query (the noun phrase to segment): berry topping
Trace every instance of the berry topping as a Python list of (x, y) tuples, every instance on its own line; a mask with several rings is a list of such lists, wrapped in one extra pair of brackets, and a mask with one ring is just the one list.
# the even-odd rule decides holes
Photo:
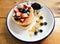
[(16, 16), (14, 16), (14, 18), (16, 21), (20, 20), (20, 17)]
[(34, 3), (31, 5), (34, 10), (38, 10), (41, 9), (41, 5), (37, 3)]
[(22, 16), (24, 18), (28, 18), (28, 16), (25, 12)]
[(29, 8), (27, 11), (28, 12), (30, 12)]
[(18, 8), (16, 7), (15, 6), (14, 11), (15, 13), (19, 12)]
[(43, 32), (42, 28), (41, 30), (40, 28), (39, 32)]
[(25, 20), (26, 19), (21, 18), (20, 21), (21, 22), (23, 23)]
[(40, 19), (43, 19), (43, 16), (40, 16)]
[(47, 22), (44, 22), (44, 25), (47, 25)]
[(18, 8), (19, 10), (19, 12), (26, 13), (31, 11), (27, 8), (26, 9), (22, 8)]
[(23, 8), (27, 8), (27, 6), (25, 5), (23, 5)]
[(43, 23), (40, 23), (41, 26), (43, 26)]
[(21, 13), (19, 12), (16, 13), (17, 16), (21, 16)]
[(19, 11), (20, 12), (25, 13), (25, 9), (19, 8), (18, 7)]
[(23, 5), (23, 8), (27, 8), (30, 9), (32, 7), (25, 5)]
[(26, 8), (31, 9), (31, 7), (29, 6)]
[(38, 32), (36, 31), (35, 30), (34, 35), (37, 35)]
[(22, 5), (22, 8), (19, 4), (18, 6), (14, 8), (14, 14), (15, 12), (14, 19), (17, 21), (19, 21), (23, 23), (25, 20), (25, 19), (29, 17), (30, 9), (31, 7), (27, 5)]
[(19, 12), (22, 11), (22, 8), (18, 8)]

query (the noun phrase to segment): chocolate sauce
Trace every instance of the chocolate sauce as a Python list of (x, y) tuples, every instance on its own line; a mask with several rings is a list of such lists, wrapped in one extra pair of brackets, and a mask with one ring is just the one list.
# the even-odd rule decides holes
[(40, 4), (36, 3), (34, 3), (31, 5), (34, 10), (38, 10), (42, 8)]

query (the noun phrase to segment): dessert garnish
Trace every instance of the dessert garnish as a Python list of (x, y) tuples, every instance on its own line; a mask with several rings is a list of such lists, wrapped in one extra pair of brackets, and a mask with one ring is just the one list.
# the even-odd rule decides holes
[(36, 3), (32, 3), (32, 5), (31, 5), (34, 10), (35, 17), (37, 14), (38, 14), (40, 9), (42, 8), (40, 4), (35, 2)]
[(43, 19), (43, 16), (40, 16), (39, 19)]
[(20, 21), (22, 24), (25, 20), (26, 19), (29, 17), (30, 9), (31, 7), (27, 5), (23, 5), (23, 7), (18, 7), (20, 6), (15, 7), (14, 10), (15, 15), (14, 18), (16, 21)]
[(44, 25), (47, 25), (47, 22), (44, 22)]
[(38, 31), (41, 33), (44, 31), (41, 29)]
[(39, 30), (34, 32), (34, 35), (37, 35), (39, 31), (41, 33), (44, 31), (41, 29)]
[(16, 21), (20, 20), (20, 17), (15, 15), (14, 18)]
[(34, 3), (31, 5), (34, 10), (38, 10), (42, 8), (40, 4), (36, 3)]
[(35, 30), (34, 35), (37, 35), (39, 33), (36, 31)]
[(44, 23), (40, 23), (40, 26), (43, 26)]
[[(38, 19), (36, 20), (36, 25), (33, 26), (32, 29), (28, 30), (30, 32), (31, 32), (29, 35), (30, 37), (32, 37), (32, 34), (31, 33), (33, 33), (34, 35), (37, 35), (39, 32), (41, 33), (44, 31), (42, 29), (41, 30), (39, 26), (46, 26), (47, 25), (47, 22), (43, 22), (42, 18), (43, 19), (43, 16), (41, 16), (41, 14), (38, 11), (40, 11), (40, 9), (42, 8), (41, 5), (39, 3), (36, 3), (36, 2), (31, 4), (31, 6), (24, 4), (21, 6), (21, 5), (19, 5), (18, 6), (14, 8), (14, 13), (16, 14), (13, 17), (15, 21), (19, 21), (21, 24), (23, 24), (23, 25), (20, 25), (22, 27), (22, 29), (25, 29), (25, 28), (27, 29), (26, 27), (31, 23), (26, 23), (27, 22), (31, 19), (33, 20), (32, 15), (33, 15), (33, 11), (34, 11), (34, 16), (36, 12), (37, 17), (36, 18)], [(28, 21), (26, 21), (26, 18)], [(24, 21), (26, 21), (25, 24)], [(30, 9), (32, 10), (30, 11)], [(30, 18), (28, 19), (28, 18)], [(32, 7), (32, 8), (31, 7)], [(32, 12), (32, 13), (31, 12)], [(31, 14), (30, 14), (31, 13)], [(31, 15), (31, 16), (30, 15)], [(30, 17), (29, 16), (30, 16)], [(41, 21), (40, 21), (41, 20)], [(30, 22), (31, 22), (31, 21)], [(42, 21), (42, 22), (41, 21)], [(27, 25), (26, 25), (27, 24)]]
[(47, 22), (43, 22), (45, 23), (40, 23), (40, 26), (47, 25)]

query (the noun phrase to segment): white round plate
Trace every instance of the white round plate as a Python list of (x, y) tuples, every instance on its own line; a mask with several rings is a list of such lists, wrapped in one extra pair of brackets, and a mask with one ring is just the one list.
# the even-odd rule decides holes
[[(13, 12), (13, 7), (8, 14), (7, 18), (6, 22), (7, 20), (6, 24), (7, 24), (8, 31), (16, 38), (22, 41), (29, 42), (34, 42), (39, 41), (44, 39), (48, 36), (50, 35), (54, 28), (55, 24), (55, 20), (53, 15), (50, 9), (45, 6), (44, 4), (40, 3), (40, 4), (42, 7), (42, 9), (40, 9), (40, 13), (41, 13), (44, 19), (44, 22), (47, 22), (47, 25), (46, 26), (42, 26), (43, 32), (42, 33), (38, 33), (38, 36), (33, 35), (31, 38), (28, 36), (29, 34), (28, 30), (31, 28), (34, 23), (35, 19), (34, 20), (33, 22), (28, 29), (24, 30), (19, 27), (12, 19), (11, 17), (14, 13)], [(34, 2), (30, 2), (30, 4), (32, 3)], [(26, 3), (25, 1), (24, 3)], [(17, 6), (17, 5), (16, 4), (16, 6)]]

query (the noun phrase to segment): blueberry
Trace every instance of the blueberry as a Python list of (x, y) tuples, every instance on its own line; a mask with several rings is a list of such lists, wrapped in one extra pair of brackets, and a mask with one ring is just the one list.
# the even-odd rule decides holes
[(40, 28), (39, 32), (43, 32), (42, 28), (41, 30)]
[(28, 12), (30, 12), (29, 8), (27, 11)]
[(22, 10), (22, 8), (18, 8), (19, 12), (23, 11)]
[(25, 13), (25, 9), (21, 8), (18, 8), (19, 12)]
[(25, 11), (25, 9), (21, 9), (20, 12), (24, 13)]
[(47, 22), (44, 22), (44, 25), (47, 25)]
[(39, 14), (39, 12), (36, 13)]
[(20, 17), (15, 15), (14, 18), (16, 21), (20, 20)]
[(41, 26), (43, 26), (43, 23), (40, 23)]
[(41, 15), (39, 19), (43, 19), (43, 15), (42, 17)]
[(38, 32), (36, 31), (35, 30), (34, 35), (37, 35)]
[(18, 10), (22, 10), (22, 8), (18, 8)]
[(27, 8), (26, 9), (22, 8), (18, 8), (19, 10), (19, 12), (26, 13), (31, 11)]

